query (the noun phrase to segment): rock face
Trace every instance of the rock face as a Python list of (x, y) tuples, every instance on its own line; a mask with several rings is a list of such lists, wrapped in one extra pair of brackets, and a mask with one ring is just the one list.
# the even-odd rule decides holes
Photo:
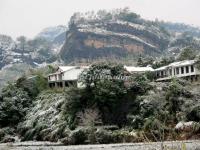
[(76, 14), (71, 18), (69, 26), (69, 30), (66, 35), (66, 40), (64, 45), (61, 51), (61, 55), (62, 59), (66, 61), (70, 61), (75, 59), (84, 58), (88, 59), (88, 58), (111, 57), (109, 56), (118, 57), (124, 57), (130, 54), (133, 55), (149, 55), (154, 56), (162, 54), (163, 50), (167, 48), (169, 40), (169, 37), (166, 31), (160, 29), (159, 26), (154, 25), (140, 18), (136, 18), (130, 21), (119, 17), (120, 13), (112, 14), (112, 19), (107, 20), (99, 17), (101, 16), (91, 17), (93, 16), (88, 17), (81, 14)]

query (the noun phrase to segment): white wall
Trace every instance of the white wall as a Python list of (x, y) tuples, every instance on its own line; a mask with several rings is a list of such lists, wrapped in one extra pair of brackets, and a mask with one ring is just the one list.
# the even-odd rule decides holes
[(62, 80), (66, 80), (64, 81), (71, 80), (77, 80), (78, 78), (78, 77), (84, 69), (80, 68), (76, 69), (77, 68), (74, 68), (70, 70), (65, 72), (64, 73), (62, 77)]

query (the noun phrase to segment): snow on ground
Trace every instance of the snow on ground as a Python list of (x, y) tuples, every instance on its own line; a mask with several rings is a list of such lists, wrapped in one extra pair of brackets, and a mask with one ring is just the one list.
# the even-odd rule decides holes
[(111, 144), (91, 145), (82, 145), (68, 146), (64, 146), (60, 145), (60, 143), (40, 142), (34, 142), (32, 141), (28, 142), (16, 143), (0, 144), (0, 149), (3, 150), (49, 150), (170, 150), (168, 149), (175, 150), (196, 150), (200, 149), (200, 142), (199, 140), (193, 141), (179, 141), (159, 142), (150, 142), (142, 143), (131, 143), (115, 144)]

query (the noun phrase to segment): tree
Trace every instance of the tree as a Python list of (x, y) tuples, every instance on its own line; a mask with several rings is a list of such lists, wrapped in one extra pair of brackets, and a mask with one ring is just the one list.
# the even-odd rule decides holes
[(143, 66), (143, 62), (144, 63), (141, 57), (139, 57), (137, 62), (137, 66)]
[(17, 38), (18, 43), (19, 47), (19, 48), (22, 52), (23, 57), (24, 55), (24, 54), (27, 44), (27, 40), (25, 36), (21, 36)]
[(170, 84), (169, 87), (169, 88), (166, 94), (166, 99), (167, 103), (166, 106), (169, 112), (171, 113), (174, 120), (175, 121), (176, 121), (176, 117), (177, 111), (180, 111), (180, 104), (179, 106), (180, 102), (179, 97), (180, 97), (182, 93), (182, 89), (181, 86), (176, 79), (173, 79)]
[(183, 49), (180, 54), (178, 58), (178, 60), (182, 61), (185, 60), (193, 60), (196, 56), (196, 51), (188, 47), (188, 48)]
[(100, 111), (102, 115), (102, 121), (107, 124), (116, 124), (120, 125), (125, 123), (126, 121), (126, 115), (128, 111), (127, 107), (126, 107), (129, 100), (132, 101), (134, 97), (128, 97), (128, 93), (127, 95), (128, 89), (125, 85), (126, 80), (125, 79), (128, 74), (127, 72), (122, 65), (121, 65), (101, 63), (99, 64), (93, 64), (89, 69), (89, 70), (83, 72), (80, 77), (80, 82), (81, 82), (86, 86), (85, 91), (87, 98), (83, 98), (88, 100), (86, 101), (87, 105), (92, 106), (97, 106), (97, 107)]
[(29, 97), (27, 92), (23, 91), (23, 89), (17, 87), (12, 84), (7, 85), (9, 86), (3, 88), (2, 93), (2, 94), (0, 97), (0, 126), (15, 125), (19, 122), (20, 122), (23, 117), (25, 116), (28, 109), (31, 103), (31, 99)]

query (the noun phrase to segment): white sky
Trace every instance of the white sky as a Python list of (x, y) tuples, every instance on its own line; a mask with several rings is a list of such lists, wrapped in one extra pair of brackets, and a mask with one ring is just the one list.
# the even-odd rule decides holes
[(68, 21), (70, 17), (73, 13), (78, 11), (83, 12), (92, 10), (105, 9), (110, 9), (128, 7), (135, 12), (141, 15), (143, 18), (152, 19), (159, 18), (157, 19), (162, 20), (176, 22), (183, 22), (188, 24), (192, 24), (196, 26), (200, 26), (200, 17), (199, 19), (200, 11), (200, 0), (0, 0), (0, 34), (6, 34), (16, 38), (17, 36), (24, 35), (30, 38), (34, 37), (34, 36), (44, 28), (51, 26), (60, 25), (67, 25)]

